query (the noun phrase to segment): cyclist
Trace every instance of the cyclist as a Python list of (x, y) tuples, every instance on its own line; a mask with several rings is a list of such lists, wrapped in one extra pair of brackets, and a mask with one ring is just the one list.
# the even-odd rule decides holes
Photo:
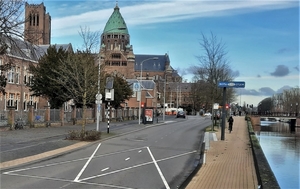
[(229, 133), (231, 133), (234, 120), (232, 116), (230, 116), (228, 120), (229, 124)]

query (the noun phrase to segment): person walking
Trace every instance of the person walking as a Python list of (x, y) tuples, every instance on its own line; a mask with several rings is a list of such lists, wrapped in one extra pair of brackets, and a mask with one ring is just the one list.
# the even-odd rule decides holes
[(228, 120), (229, 124), (229, 133), (231, 133), (234, 120), (232, 116), (230, 116)]

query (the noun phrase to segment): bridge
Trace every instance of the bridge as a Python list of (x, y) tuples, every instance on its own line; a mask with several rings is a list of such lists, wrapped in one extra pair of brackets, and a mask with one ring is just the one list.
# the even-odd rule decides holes
[(295, 131), (295, 127), (298, 126), (300, 126), (300, 117), (298, 113), (294, 112), (273, 112), (267, 111), (265, 112), (251, 112), (251, 116), (260, 117), (260, 119), (262, 118), (266, 118), (281, 121), (285, 120), (289, 120), (289, 121), (291, 128), (292, 131)]
[(254, 115), (264, 117), (272, 117), (276, 118), (280, 117), (281, 118), (296, 119), (300, 114), (299, 114), (295, 112), (271, 112), (268, 111), (264, 112), (251, 112), (251, 115)]

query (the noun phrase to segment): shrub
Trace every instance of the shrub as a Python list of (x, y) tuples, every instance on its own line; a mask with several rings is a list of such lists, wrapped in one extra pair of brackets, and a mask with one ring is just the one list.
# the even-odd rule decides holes
[(101, 132), (93, 130), (89, 130), (89, 131), (82, 132), (82, 130), (72, 130), (70, 131), (69, 131), (66, 137), (67, 140), (75, 140), (88, 141), (92, 141), (99, 140), (101, 137)]

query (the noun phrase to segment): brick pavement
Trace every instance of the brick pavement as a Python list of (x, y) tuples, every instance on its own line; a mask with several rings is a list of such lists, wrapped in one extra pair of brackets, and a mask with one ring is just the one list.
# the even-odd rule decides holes
[(256, 175), (254, 162), (248, 134), (247, 124), (243, 116), (239, 117), (235, 116), (234, 121), (233, 130), (230, 134), (226, 128), (225, 133), (225, 140), (221, 141), (221, 131), (216, 132), (216, 134), (218, 141), (210, 141), (209, 149), (205, 152), (205, 161), (202, 166), (187, 186), (186, 189), (251, 189), (258, 188), (257, 176)]

